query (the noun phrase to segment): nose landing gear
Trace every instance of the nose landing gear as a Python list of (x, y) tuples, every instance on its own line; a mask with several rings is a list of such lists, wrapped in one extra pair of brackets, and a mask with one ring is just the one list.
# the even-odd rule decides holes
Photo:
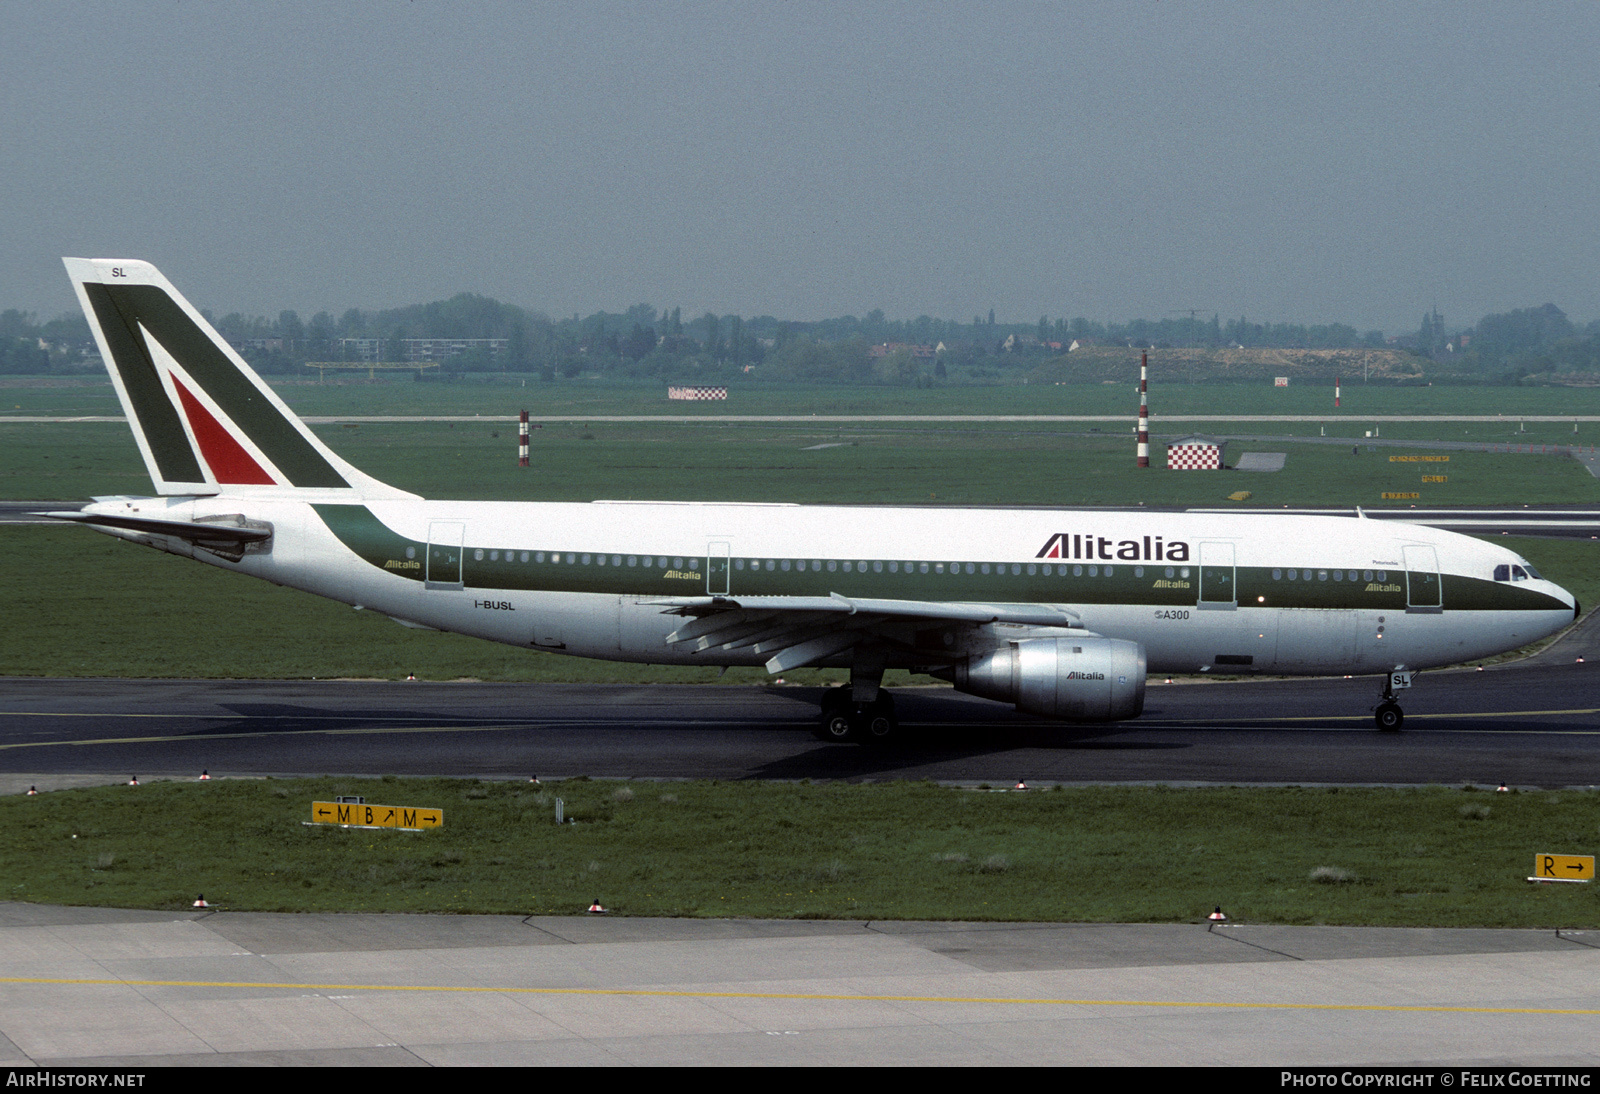
[(1386, 675), (1382, 700), (1375, 708), (1374, 721), (1377, 729), (1386, 732), (1398, 732), (1403, 726), (1404, 714), (1395, 697), (1395, 691), (1411, 688), (1413, 673), (1399, 668)]

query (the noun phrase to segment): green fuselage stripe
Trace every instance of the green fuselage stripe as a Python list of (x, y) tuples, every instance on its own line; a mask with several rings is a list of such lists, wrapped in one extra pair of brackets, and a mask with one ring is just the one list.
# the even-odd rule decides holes
[[(1099, 574), (1089, 577), (1090, 564), (973, 562), (974, 574), (967, 574), (965, 560), (875, 559), (755, 559), (747, 556), (730, 560), (729, 596), (829, 596), (956, 602), (1103, 604), (1194, 607), (1199, 599), (1199, 564), (1098, 564)], [(647, 567), (642, 556), (560, 551), (560, 563), (550, 561), (555, 551), (464, 546), (461, 581), (465, 588), (487, 591), (556, 591), (638, 596), (705, 596), (708, 588), (705, 556), (668, 556), (664, 568), (655, 554)], [(1385, 580), (1333, 581), (1330, 569), (1315, 569), (1310, 580), (1288, 581), (1282, 568), (1242, 566), (1231, 568), (1239, 607), (1406, 611), (1408, 579), (1418, 583), (1430, 575), (1390, 569)], [(362, 505), (319, 504), (312, 506), (331, 531), (353, 552), (378, 569), (412, 580), (424, 581), (427, 544), (396, 534)], [(1569, 606), (1546, 593), (1509, 583), (1444, 573), (1442, 581), (1443, 606), (1451, 610), (1570, 610)]]

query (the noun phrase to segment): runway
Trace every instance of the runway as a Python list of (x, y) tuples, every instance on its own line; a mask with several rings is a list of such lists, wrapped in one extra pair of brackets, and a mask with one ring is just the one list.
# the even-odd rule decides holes
[(1531, 664), (1483, 671), (1422, 674), (1405, 699), (1407, 721), (1401, 734), (1377, 733), (1369, 716), (1381, 686), (1377, 678), (1152, 685), (1141, 719), (1111, 726), (1062, 726), (943, 688), (900, 689), (896, 697), (905, 739), (882, 749), (826, 744), (811, 736), (820, 690), (796, 687), (599, 686), (337, 681), (169, 681), (0, 679), (0, 773), (0, 790), (51, 775), (327, 774), (441, 774), (506, 778), (587, 776), (656, 779), (930, 779), (951, 783), (1086, 782), (1373, 784), (1477, 783), (1548, 787), (1600, 785), (1600, 657), (1577, 663), (1571, 645)]

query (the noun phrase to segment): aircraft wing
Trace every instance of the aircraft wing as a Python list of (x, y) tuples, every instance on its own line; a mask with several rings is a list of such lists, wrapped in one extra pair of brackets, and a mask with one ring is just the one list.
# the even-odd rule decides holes
[(771, 655), (765, 665), (769, 672), (781, 672), (822, 661), (882, 635), (884, 629), (894, 624), (1003, 623), (1083, 629), (1077, 615), (1068, 609), (1046, 605), (937, 602), (849, 598), (834, 593), (828, 597), (692, 597), (650, 600), (643, 603), (661, 606), (665, 612), (689, 618), (665, 639), (669, 644), (689, 648), (692, 652), (747, 650), (753, 653)]

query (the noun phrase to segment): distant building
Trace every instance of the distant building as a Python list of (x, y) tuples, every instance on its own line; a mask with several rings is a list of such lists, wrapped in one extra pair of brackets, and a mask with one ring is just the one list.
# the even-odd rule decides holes
[(883, 358), (900, 351), (908, 351), (914, 359), (933, 359), (937, 352), (934, 346), (927, 345), (896, 343), (883, 343), (869, 347), (869, 358)]
[(401, 359), (408, 362), (439, 361), (475, 350), (485, 350), (492, 357), (504, 354), (509, 344), (509, 339), (472, 338), (464, 339), (439, 339), (410, 338), (401, 340)]
[(1219, 470), (1223, 468), (1223, 457), (1226, 441), (1198, 435), (1193, 435), (1167, 443), (1167, 470)]
[(340, 338), (341, 355), (344, 359), (368, 362), (376, 362), (381, 360), (381, 340), (374, 338)]

